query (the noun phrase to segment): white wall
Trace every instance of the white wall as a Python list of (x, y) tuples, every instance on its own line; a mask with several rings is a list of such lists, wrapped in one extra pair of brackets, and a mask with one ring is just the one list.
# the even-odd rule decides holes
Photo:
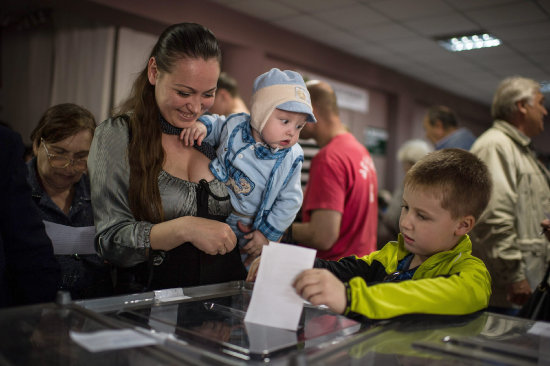
[(118, 46), (116, 54), (116, 60), (114, 80), (114, 105), (115, 107), (127, 98), (129, 94), (134, 81), (140, 72), (144, 69), (147, 64), (148, 57), (159, 36), (137, 31), (124, 27), (119, 29), (118, 34)]

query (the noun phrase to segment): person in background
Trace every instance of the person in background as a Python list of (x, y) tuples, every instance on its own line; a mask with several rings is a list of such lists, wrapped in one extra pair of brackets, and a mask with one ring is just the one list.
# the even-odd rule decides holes
[(20, 136), (8, 128), (0, 126), (0, 193), (0, 307), (14, 306), (53, 301), (55, 297), (60, 277), (59, 265), (55, 259), (51, 242), (44, 229), (44, 225), (36, 208), (31, 199), (31, 191), (26, 180), (26, 169), (23, 159), (24, 146)]
[[(385, 211), (381, 212), (379, 220), (378, 231), (378, 245), (380, 249), (387, 242), (396, 238), (399, 232), (399, 220), (401, 213), (402, 206), (403, 184), (401, 183), (394, 191), (387, 207)], [(426, 141), (419, 139), (414, 139), (406, 142), (401, 146), (397, 152), (397, 159), (401, 164), (405, 175), (413, 165), (427, 154), (434, 150)]]
[(548, 217), (541, 222), (541, 229), (542, 227), (541, 233), (544, 233), (548, 241), (549, 240), (550, 242), (550, 217)]
[(362, 256), (376, 250), (378, 203), (378, 186), (375, 168), (369, 153), (346, 128), (340, 119), (336, 95), (328, 83), (313, 80), (305, 83), (310, 93), (314, 114), (317, 120), (316, 124), (308, 124), (302, 129), (300, 137), (305, 139), (313, 138), (321, 149), (312, 160), (302, 208), (302, 222), (296, 222), (291, 225), (281, 240), (287, 243), (296, 243), (316, 249), (319, 258), (336, 260), (353, 254)]
[(73, 103), (63, 103), (48, 108), (41, 118), (30, 136), (35, 157), (27, 163), (27, 180), (32, 190), (32, 198), (39, 211), (48, 235), (52, 241), (56, 257), (61, 267), (62, 279), (59, 290), (70, 291), (72, 299), (85, 299), (112, 295), (112, 285), (109, 266), (95, 253), (94, 242), (95, 229), (90, 194), (90, 182), (86, 173), (88, 155), (96, 124), (94, 116), (86, 109)]
[(434, 106), (429, 108), (424, 120), (423, 126), (426, 132), (426, 136), (434, 145), (436, 150), (447, 148), (463, 148), (461, 149), (469, 150), (476, 138), (471, 131), (463, 127), (459, 129), (456, 117), (452, 110), (445, 106)]
[(215, 178), (209, 169), (210, 160), (215, 157), (215, 151), (204, 144), (200, 148), (184, 145), (179, 136), (185, 127), (191, 127), (213, 104), (220, 70), (221, 52), (217, 40), (210, 30), (201, 25), (193, 23), (173, 24), (164, 30), (152, 50), (144, 68), (135, 80), (131, 95), (119, 108), (118, 114), (97, 126), (88, 161), (91, 181), (91, 192), (96, 228), (96, 246), (101, 256), (117, 267), (117, 293), (202, 285), (244, 279), (246, 274), (236, 243), (236, 235), (224, 221), (232, 210), (224, 184)]
[(336, 261), (315, 260), (315, 269), (303, 271), (294, 282), (295, 292), (314, 305), (326, 305), (334, 312), (353, 317), (358, 316), (370, 319), (382, 319), (411, 314), (466, 315), (486, 308), (491, 294), (491, 277), (483, 262), (471, 255), (472, 245), (468, 234), (485, 208), (491, 196), (491, 177), (486, 165), (474, 155), (464, 149), (444, 149), (430, 153), (420, 160), (407, 172), (404, 183), (403, 204), (400, 220), (400, 233), (397, 241), (390, 241), (380, 250), (363, 257), (350, 256)]
[(472, 232), (472, 240), (477, 244), (473, 253), (483, 259), (493, 278), (491, 303), (491, 311), (515, 314), (518, 308), (526, 302), (533, 290), (542, 279), (550, 259), (548, 243), (541, 234), (540, 224), (550, 213), (550, 173), (537, 159), (530, 140), (544, 131), (544, 120), (548, 113), (544, 105), (544, 97), (540, 90), (540, 84), (534, 80), (521, 77), (511, 77), (503, 80), (498, 87), (493, 98), (491, 113), (494, 120), (492, 127), (483, 133), (472, 146), (471, 151), (487, 164), (494, 179), (494, 193), (485, 212)]
[[(315, 123), (309, 94), (301, 75), (293, 71), (274, 68), (255, 79), (252, 100), (252, 113), (231, 115), (227, 117), (218, 115), (202, 116), (197, 124), (184, 132), (184, 141), (191, 146), (196, 139), (200, 145), (203, 140), (217, 146), (217, 157), (210, 165), (211, 173), (226, 185), (231, 201), (233, 211), (226, 221), (232, 228), (238, 239), (246, 267), (261, 254), (264, 245), (271, 241), (278, 241), (294, 219), (302, 204), (303, 194), (300, 181), (303, 158), (303, 150), (297, 143), (301, 129), (308, 123)], [(239, 229), (239, 224), (253, 230), (244, 232)]]
[(250, 113), (245, 103), (239, 93), (237, 83), (235, 79), (225, 72), (221, 72), (217, 84), (217, 88), (214, 103), (208, 110), (209, 113), (227, 116), (236, 113)]
[(26, 163), (31, 160), (34, 156), (33, 148), (32, 145), (25, 145), (24, 150), (24, 159), (25, 163)]

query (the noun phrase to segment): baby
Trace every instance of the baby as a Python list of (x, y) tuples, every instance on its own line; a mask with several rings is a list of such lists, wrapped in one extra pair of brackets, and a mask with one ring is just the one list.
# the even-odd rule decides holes
[[(210, 163), (210, 169), (215, 177), (226, 184), (231, 201), (233, 210), (226, 222), (230, 225), (238, 237), (239, 245), (246, 254), (245, 265), (261, 254), (262, 247), (270, 241), (277, 241), (292, 222), (301, 206), (303, 195), (300, 179), (303, 156), (303, 151), (297, 143), (300, 131), (307, 122), (316, 122), (312, 109), (309, 93), (300, 74), (289, 70), (282, 71), (275, 68), (257, 77), (254, 84), (250, 115), (245, 113), (233, 114), (228, 116), (208, 115), (201, 116), (195, 126), (184, 130), (181, 135), (183, 142), (191, 146), (196, 140), (199, 145), (204, 141), (216, 146), (217, 158)], [(252, 228), (252, 232), (245, 234), (237, 226), (238, 221)]]

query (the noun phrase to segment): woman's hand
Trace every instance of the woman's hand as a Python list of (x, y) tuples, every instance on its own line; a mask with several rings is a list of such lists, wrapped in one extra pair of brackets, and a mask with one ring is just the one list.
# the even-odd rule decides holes
[(198, 218), (196, 219), (200, 219), (193, 228), (193, 234), (189, 241), (196, 247), (206, 253), (212, 255), (224, 255), (232, 251), (236, 245), (237, 239), (234, 233), (227, 224), (213, 220)]
[(151, 230), (150, 239), (152, 249), (168, 251), (186, 242), (189, 242), (200, 250), (210, 255), (225, 254), (233, 250), (237, 242), (236, 236), (231, 229), (226, 223), (204, 218), (188, 216), (178, 218), (154, 225)]

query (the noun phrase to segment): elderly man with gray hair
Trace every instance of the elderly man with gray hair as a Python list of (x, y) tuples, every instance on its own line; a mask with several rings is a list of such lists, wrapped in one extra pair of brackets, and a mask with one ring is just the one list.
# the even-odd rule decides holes
[(544, 128), (544, 119), (548, 112), (544, 105), (544, 97), (540, 90), (540, 84), (533, 80), (521, 77), (509, 77), (500, 83), (493, 98), (492, 109), (493, 125), (476, 140), (470, 150), (487, 164), (493, 178), (493, 193), (488, 206), (471, 233), (473, 245), (473, 253), (484, 261), (492, 276), (492, 294), (490, 302), (490, 310), (514, 315), (518, 308), (526, 302), (532, 291), (542, 279), (549, 260), (549, 243), (541, 233), (541, 223), (548, 213), (544, 203), (550, 201), (550, 173), (537, 159), (531, 143), (532, 138), (542, 133)]

